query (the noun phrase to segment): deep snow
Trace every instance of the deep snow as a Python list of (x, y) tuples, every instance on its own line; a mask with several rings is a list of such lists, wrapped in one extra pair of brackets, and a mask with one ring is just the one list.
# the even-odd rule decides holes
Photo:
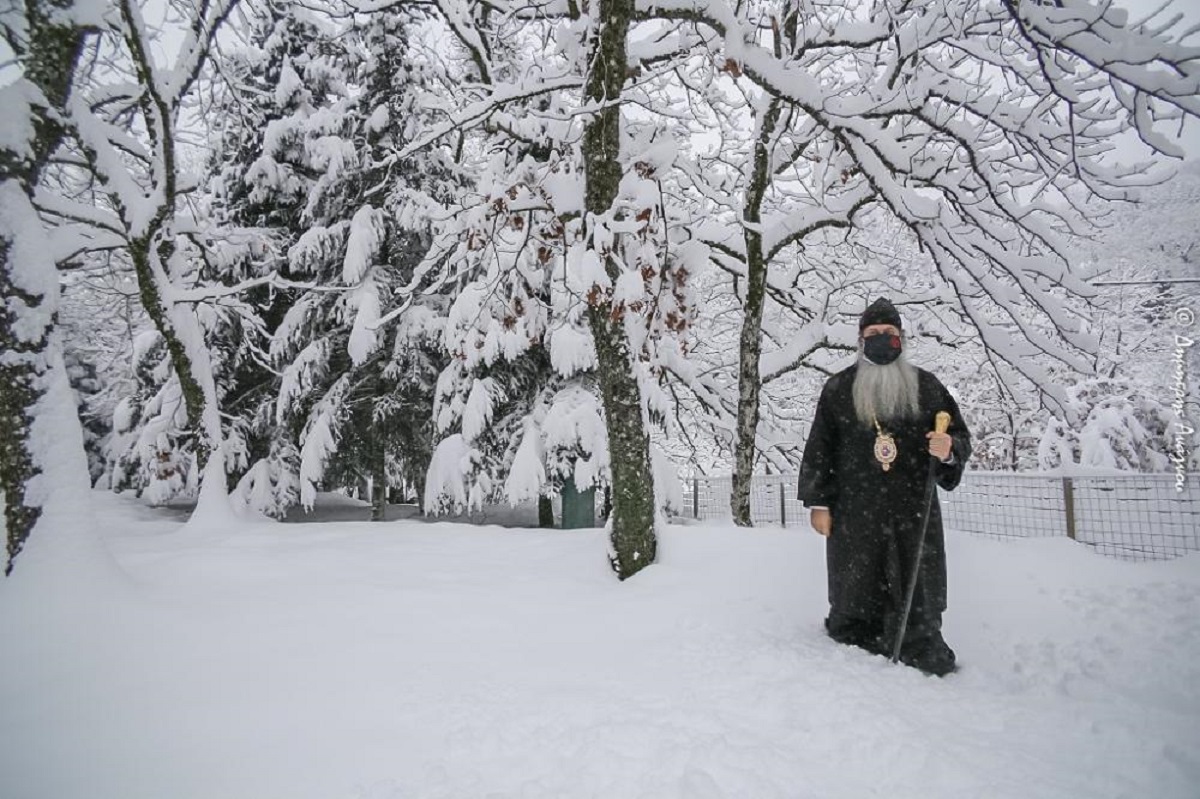
[(73, 799), (523, 797), (756, 797), (1089, 797), (1196, 797), (1200, 792), (1200, 557), (1136, 564), (1102, 558), (1067, 540), (994, 541), (949, 534), (950, 602), (945, 631), (964, 668), (943, 681), (830, 642), (820, 632), (825, 590), (822, 539), (796, 530), (673, 526), (662, 535), (660, 562), (622, 585), (608, 572), (603, 531), (545, 531), (417, 522), (189, 525), (127, 499), (96, 493), (94, 523), (113, 559), (90, 563), (82, 558), (53, 574), (35, 554), (0, 590), (0, 795), (8, 799)]

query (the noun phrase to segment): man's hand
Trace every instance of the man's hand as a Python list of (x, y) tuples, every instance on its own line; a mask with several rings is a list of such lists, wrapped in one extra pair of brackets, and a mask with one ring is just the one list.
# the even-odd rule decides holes
[(816, 532), (825, 537), (829, 537), (832, 527), (832, 517), (830, 511), (825, 508), (812, 508), (810, 516), (810, 524)]
[(929, 441), (929, 453), (943, 462), (949, 459), (951, 453), (952, 439), (948, 433), (930, 432), (925, 435)]

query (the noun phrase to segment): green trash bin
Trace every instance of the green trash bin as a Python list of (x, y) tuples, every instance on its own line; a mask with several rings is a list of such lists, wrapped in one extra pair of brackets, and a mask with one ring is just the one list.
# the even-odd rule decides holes
[(561, 495), (562, 509), (562, 529), (569, 529), (590, 528), (596, 526), (595, 513), (595, 488), (591, 487), (583, 491), (578, 491), (572, 478), (568, 478), (564, 483)]

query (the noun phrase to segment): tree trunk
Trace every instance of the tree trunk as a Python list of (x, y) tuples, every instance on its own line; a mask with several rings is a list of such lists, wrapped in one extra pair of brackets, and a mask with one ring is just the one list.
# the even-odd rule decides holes
[(552, 499), (548, 496), (540, 495), (537, 500), (538, 522), (540, 528), (553, 528), (555, 524)]
[[(137, 275), (142, 304), (165, 341), (182, 392), (201, 477), (197, 511), (211, 518), (212, 514), (233, 515), (228, 501), (227, 474), (223, 448), (224, 439), (215, 378), (200, 319), (192, 309), (163, 294), (171, 288), (169, 264), (176, 251), (175, 219), (180, 201), (176, 158), (176, 114), (180, 113), (180, 99), (163, 95), (164, 81), (143, 37), (132, 0), (122, 0), (116, 4), (126, 27), (125, 36), (140, 91), (140, 105), (153, 158), (160, 164), (153, 174), (151, 194), (158, 203), (147, 223), (131, 219), (118, 191), (114, 198), (127, 228), (129, 252)], [(176, 312), (186, 307), (187, 313)]]
[(612, 566), (621, 580), (626, 579), (654, 561), (656, 554), (653, 484), (649, 455), (649, 442), (642, 414), (640, 390), (631, 368), (628, 341), (621, 321), (610, 319), (609, 303), (588, 309), (598, 357), (601, 389), (606, 418), (613, 488), (612, 541)]
[(13, 562), (22, 549), (41, 513), (41, 507), (26, 502), (27, 483), (39, 473), (29, 441), (35, 406), (41, 394), (37, 386), (45, 367), (43, 356), (48, 342), (49, 327), (42, 329), (32, 341), (18, 334), (16, 310), (37, 308), (46, 298), (27, 294), (12, 283), (12, 241), (0, 236), (0, 256), (4, 268), (0, 275), (0, 350), (6, 354), (0, 365), (0, 463), (0, 483), (4, 496), (4, 518), (7, 535), (7, 557), (6, 574), (11, 573)]
[(761, 390), (759, 366), (762, 336), (761, 327), (765, 301), (766, 265), (763, 261), (760, 234), (747, 230), (745, 234), (747, 249), (747, 293), (740, 339), (739, 390), (735, 468), (732, 481), (731, 506), (733, 522), (740, 526), (751, 526), (750, 493), (756, 450), (756, 438)]
[[(632, 367), (632, 356), (621, 318), (614, 315), (611, 299), (601, 298), (588, 308), (588, 319), (596, 347), (602, 400), (606, 417), (614, 499), (611, 539), (612, 546), (611, 563), (619, 578), (626, 579), (654, 561), (656, 554), (653, 485), (649, 454), (649, 442), (642, 413), (640, 392)], [(626, 40), (633, 9), (632, 0), (598, 0), (596, 30), (586, 62), (588, 66), (585, 103), (596, 106), (607, 103), (586, 125), (583, 138), (583, 156), (586, 181), (586, 210), (593, 215), (609, 214), (616, 196), (622, 172), (620, 160), (621, 107), (619, 102), (627, 74)], [(606, 270), (615, 283), (620, 267), (604, 252)]]
[[(204, 419), (205, 409), (205, 393), (196, 377), (192, 362), (185, 346), (170, 319), (168, 309), (163, 301), (156, 274), (151, 261), (151, 246), (148, 235), (147, 239), (130, 241), (129, 251), (138, 281), (141, 303), (157, 330), (163, 337), (183, 395), (190, 434), (194, 437), (198, 468), (203, 472), (212, 448), (219, 443), (219, 439), (214, 441), (205, 429)], [(166, 264), (173, 245), (164, 242), (159, 263)]]
[(731, 506), (733, 521), (740, 526), (751, 526), (750, 493), (756, 450), (756, 438), (760, 404), (760, 363), (762, 340), (762, 329), (768, 264), (763, 249), (759, 227), (762, 203), (770, 183), (770, 141), (778, 124), (782, 106), (778, 100), (773, 100), (766, 111), (755, 146), (754, 167), (743, 210), (747, 276), (747, 284), (739, 356), (739, 390), (735, 468), (732, 481)]
[(377, 444), (377, 450), (374, 454), (373, 460), (372, 493), (372, 521), (385, 521), (388, 498), (388, 489), (386, 463), (387, 449), (382, 443), (383, 436), (379, 436), (380, 443)]
[(1007, 414), (1010, 425), (1010, 470), (1017, 473), (1019, 464), (1018, 447), (1018, 432), (1014, 415), (1011, 411)]
[[(16, 261), (18, 229), (0, 228), (0, 353), (5, 353), (0, 362), (0, 489), (3, 493), (8, 575), (43, 510), (26, 496), (29, 482), (42, 471), (30, 442), (30, 433), (48, 370), (47, 347), (56, 319), (53, 312), (58, 298), (21, 284)], [(11, 42), (26, 80), (38, 88), (52, 111), (62, 109), (71, 90), (73, 75), (85, 41), (85, 32), (67, 21), (73, 0), (27, 0), (25, 11), (28, 24), (28, 42)], [(33, 118), (34, 137), (23, 150), (0, 149), (0, 184), (0, 193), (8, 196), (12, 188), (31, 198), (43, 167), (62, 141), (63, 131), (53, 114), (39, 107)], [(9, 209), (12, 216), (17, 216), (15, 207)]]

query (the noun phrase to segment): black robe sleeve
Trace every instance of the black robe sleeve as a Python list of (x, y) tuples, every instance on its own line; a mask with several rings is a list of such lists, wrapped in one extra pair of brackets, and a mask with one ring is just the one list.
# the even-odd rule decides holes
[(820, 397), (806, 443), (802, 460), (798, 484), (798, 499), (802, 501), (805, 507), (822, 506), (832, 508), (837, 494), (834, 468), (837, 457), (837, 431), (830, 385), (827, 381)]
[(939, 463), (936, 467), (936, 477), (939, 487), (947, 491), (953, 490), (960, 482), (967, 462), (972, 452), (969, 431), (955, 400), (948, 390), (938, 382), (938, 388), (941, 394), (940, 405), (937, 410), (944, 410), (950, 413), (952, 418), (948, 432), (952, 438), (952, 449), (953, 457), (951, 463)]

